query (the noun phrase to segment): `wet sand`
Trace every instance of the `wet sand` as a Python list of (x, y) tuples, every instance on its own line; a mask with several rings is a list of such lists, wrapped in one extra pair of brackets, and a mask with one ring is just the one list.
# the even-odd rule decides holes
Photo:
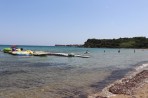
[(145, 83), (145, 84), (134, 90), (132, 95), (125, 95), (123, 94), (110, 97), (111, 98), (148, 98), (148, 83)]
[(115, 82), (102, 90), (102, 92), (95, 94), (89, 96), (88, 98), (148, 98), (148, 70), (144, 70), (132, 76), (124, 78)]

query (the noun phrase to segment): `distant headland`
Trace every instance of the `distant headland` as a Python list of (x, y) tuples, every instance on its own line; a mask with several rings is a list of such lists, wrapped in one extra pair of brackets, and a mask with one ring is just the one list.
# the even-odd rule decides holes
[(55, 44), (55, 46), (62, 46), (75, 47), (82, 47), (84, 45), (78, 44), (73, 44), (65, 45), (59, 44)]
[(90, 48), (148, 48), (148, 38), (144, 37), (135, 37), (131, 38), (126, 38), (112, 39), (89, 39), (84, 43), (83, 47)]

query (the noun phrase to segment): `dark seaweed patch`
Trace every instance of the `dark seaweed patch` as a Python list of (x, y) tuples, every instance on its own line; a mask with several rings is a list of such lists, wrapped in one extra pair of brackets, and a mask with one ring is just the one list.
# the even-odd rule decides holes
[(61, 98), (89, 98), (87, 97), (88, 95), (88, 94), (81, 91), (81, 89), (77, 89), (79, 88), (75, 89), (77, 88), (73, 89), (60, 89), (57, 93), (63, 96), (66, 96)]
[(34, 80), (30, 79), (26, 80), (17, 79), (16, 81), (11, 81), (8, 79), (4, 79), (6, 80), (0, 81), (0, 88), (11, 88), (12, 87), (25, 89), (33, 87), (38, 87), (44, 84), (41, 80), (37, 79), (39, 80)]
[(90, 85), (91, 87), (95, 88), (95, 89), (100, 91), (101, 90), (109, 84), (112, 83), (118, 79), (120, 79), (124, 77), (126, 73), (132, 70), (133, 69), (118, 69), (120, 70), (116, 70), (112, 72), (110, 76), (109, 76), (103, 80), (94, 84)]
[(42, 67), (55, 66), (59, 66), (68, 65), (65, 63), (31, 63), (29, 64), (28, 65), (28, 66), (33, 67)]
[(8, 75), (17, 74), (24, 73), (28, 73), (26, 71), (22, 70), (11, 71), (5, 70), (7, 71), (0, 71), (0, 76)]

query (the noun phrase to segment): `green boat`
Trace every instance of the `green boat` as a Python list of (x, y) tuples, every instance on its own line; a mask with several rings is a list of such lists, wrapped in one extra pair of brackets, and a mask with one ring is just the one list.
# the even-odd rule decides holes
[(5, 53), (10, 53), (12, 50), (12, 48), (4, 48), (3, 51)]

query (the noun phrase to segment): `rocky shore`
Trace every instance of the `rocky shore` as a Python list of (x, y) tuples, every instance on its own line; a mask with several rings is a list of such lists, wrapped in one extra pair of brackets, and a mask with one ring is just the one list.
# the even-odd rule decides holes
[(144, 70), (140, 72), (133, 76), (126, 78), (124, 78), (119, 81), (117, 81), (109, 86), (103, 89), (104, 90), (100, 93), (89, 96), (88, 98), (148, 98), (148, 70)]

